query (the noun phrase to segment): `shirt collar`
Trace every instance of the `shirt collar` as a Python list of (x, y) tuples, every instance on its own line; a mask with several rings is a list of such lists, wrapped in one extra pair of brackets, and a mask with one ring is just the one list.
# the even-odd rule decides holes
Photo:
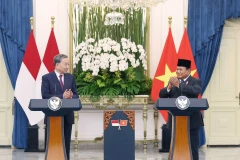
[(185, 82), (188, 78), (189, 78), (190, 74), (189, 74), (187, 78), (184, 79)]
[(64, 74), (62, 74), (58, 73), (56, 70), (54, 71), (57, 77), (58, 77), (58, 79), (61, 74), (64, 78)]

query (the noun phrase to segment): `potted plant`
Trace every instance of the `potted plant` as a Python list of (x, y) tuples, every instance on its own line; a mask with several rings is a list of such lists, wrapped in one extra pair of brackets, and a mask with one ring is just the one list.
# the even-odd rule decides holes
[(137, 45), (129, 40), (124, 38), (123, 37), (119, 43), (109, 38), (100, 39), (99, 41), (95, 41), (95, 39), (90, 38), (84, 42), (80, 43), (76, 48), (74, 52), (73, 59), (73, 64), (74, 72), (78, 89), (78, 94), (81, 96), (90, 96), (92, 101), (99, 101), (101, 96), (105, 96), (111, 99), (119, 96), (120, 95), (124, 96), (130, 100), (136, 95), (149, 95), (151, 88), (151, 79), (145, 74), (147, 69), (147, 60), (146, 53), (142, 45)]

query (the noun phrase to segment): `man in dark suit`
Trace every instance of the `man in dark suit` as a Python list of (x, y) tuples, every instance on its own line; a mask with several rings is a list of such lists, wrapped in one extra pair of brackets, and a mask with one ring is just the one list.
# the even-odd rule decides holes
[[(184, 59), (179, 59), (178, 62), (176, 71), (177, 77), (171, 77), (169, 80), (168, 86), (162, 89), (161, 90), (159, 94), (160, 98), (176, 98), (180, 96), (185, 96), (189, 98), (198, 98), (198, 96), (201, 92), (202, 87), (200, 79), (195, 78), (190, 75), (191, 71), (190, 69), (191, 67), (191, 61)], [(199, 127), (204, 125), (203, 122), (202, 116), (200, 112), (201, 111), (198, 111), (193, 113), (190, 117), (190, 135), (191, 145), (193, 160), (198, 160), (199, 158), (198, 148), (199, 146)], [(168, 120), (167, 125), (170, 130), (172, 127), (172, 116), (169, 112), (168, 115)]]
[[(79, 98), (78, 94), (77, 93), (77, 89), (75, 79), (73, 75), (68, 73), (69, 64), (69, 60), (67, 56), (63, 54), (59, 54), (54, 57), (54, 61), (55, 71), (44, 75), (42, 77), (42, 84), (41, 88), (42, 98), (44, 99), (48, 99), (54, 96), (64, 99)], [(68, 112), (64, 117), (64, 128), (65, 144), (66, 152), (68, 160), (69, 160), (70, 156), (70, 144), (71, 140), (72, 124), (74, 124), (74, 113), (72, 112)]]

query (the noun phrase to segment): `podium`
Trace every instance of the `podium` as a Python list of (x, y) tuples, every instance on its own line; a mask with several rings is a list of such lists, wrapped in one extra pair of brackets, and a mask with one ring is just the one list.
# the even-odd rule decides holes
[(190, 121), (189, 117), (194, 111), (207, 110), (209, 107), (207, 100), (208, 99), (189, 98), (190, 104), (188, 108), (184, 110), (179, 109), (176, 105), (176, 99), (178, 98), (159, 98), (156, 103), (156, 108), (159, 110), (168, 110), (172, 115), (172, 128), (171, 145), (168, 160), (193, 160), (192, 155), (191, 149), (190, 134)]
[(62, 99), (62, 105), (60, 109), (56, 111), (49, 109), (48, 104), (48, 99), (31, 99), (29, 105), (29, 109), (32, 111), (42, 111), (48, 118), (47, 123), (47, 143), (45, 156), (45, 160), (67, 160), (64, 137), (64, 117), (63, 117), (67, 112), (76, 111), (80, 110), (82, 108), (81, 103), (79, 99)]

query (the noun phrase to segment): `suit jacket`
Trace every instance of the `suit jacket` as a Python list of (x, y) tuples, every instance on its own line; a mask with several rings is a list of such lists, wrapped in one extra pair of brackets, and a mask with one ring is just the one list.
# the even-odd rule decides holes
[[(64, 75), (64, 89), (61, 88), (60, 82), (55, 72), (51, 72), (42, 76), (42, 84), (41, 88), (42, 98), (44, 99), (48, 99), (54, 96), (58, 97), (61, 99), (63, 99), (63, 94), (66, 89), (71, 89), (72, 93), (73, 91), (73, 97), (71, 98), (79, 98), (78, 94), (77, 93), (77, 88), (75, 78), (72, 74), (66, 73)], [(74, 124), (74, 114), (72, 110), (71, 112), (69, 112), (64, 116), (64, 120), (69, 124)]]
[[(167, 92), (167, 87), (164, 88), (160, 90), (159, 97), (162, 98), (176, 98), (182, 95), (183, 96), (185, 96), (189, 98), (198, 98), (198, 96), (201, 92), (202, 87), (201, 82), (201, 80), (193, 77), (191, 76), (189, 76), (185, 82), (180, 84), (178, 88), (174, 86), (170, 91), (171, 92)], [(190, 129), (198, 128), (199, 127), (204, 125), (201, 113), (199, 112), (201, 111), (196, 111), (198, 112), (193, 112), (191, 116), (190, 117)], [(168, 115), (168, 121), (167, 125), (170, 129), (172, 126), (172, 116), (169, 112)]]

